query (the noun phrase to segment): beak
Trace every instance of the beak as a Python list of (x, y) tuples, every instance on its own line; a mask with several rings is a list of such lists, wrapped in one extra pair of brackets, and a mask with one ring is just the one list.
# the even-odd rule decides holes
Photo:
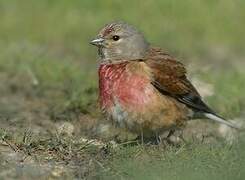
[(96, 38), (98, 39), (95, 39), (91, 41), (90, 40), (90, 44), (97, 46), (102, 46), (105, 39), (101, 38)]

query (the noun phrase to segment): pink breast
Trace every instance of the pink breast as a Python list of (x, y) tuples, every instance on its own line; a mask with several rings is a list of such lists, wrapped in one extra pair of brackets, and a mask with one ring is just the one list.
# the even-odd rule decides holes
[(100, 105), (104, 109), (110, 108), (116, 103), (120, 103), (120, 106), (127, 108), (139, 109), (139, 110), (149, 102), (150, 102), (153, 95), (153, 90), (151, 85), (147, 77), (142, 75), (127, 71), (126, 69), (127, 63), (120, 63), (122, 64), (106, 65), (101, 65), (99, 69), (99, 73)]

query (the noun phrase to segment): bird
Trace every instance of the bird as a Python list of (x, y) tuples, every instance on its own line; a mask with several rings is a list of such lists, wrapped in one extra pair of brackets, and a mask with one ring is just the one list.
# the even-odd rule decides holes
[(119, 21), (107, 24), (101, 29), (96, 37), (90, 43), (98, 48), (99, 62), (98, 72), (99, 86), (99, 101), (100, 109), (107, 119), (118, 127), (126, 129), (142, 137), (149, 138), (158, 136), (162, 133), (168, 131), (169, 135), (177, 129), (184, 128), (189, 120), (196, 119), (209, 119), (226, 125), (233, 128), (239, 128), (234, 124), (227, 121), (208, 106), (203, 100), (197, 90), (188, 79), (187, 75), (187, 71), (185, 67), (182, 63), (160, 48), (152, 46), (146, 39), (141, 31), (126, 22)]

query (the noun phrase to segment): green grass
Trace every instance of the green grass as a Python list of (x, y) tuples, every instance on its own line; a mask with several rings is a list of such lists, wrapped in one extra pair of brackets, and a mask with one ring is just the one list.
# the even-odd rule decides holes
[[(97, 109), (97, 70), (98, 62), (95, 48), (89, 45), (89, 41), (95, 37), (98, 31), (104, 24), (116, 20), (123, 20), (135, 25), (141, 29), (152, 44), (163, 47), (187, 65), (190, 77), (196, 77), (214, 86), (214, 95), (205, 99), (219, 114), (232, 119), (237, 118), (244, 119), (245, 95), (244, 46), (245, 38), (244, 34), (245, 2), (241, 0), (206, 1), (196, 0), (179, 1), (175, 0), (142, 1), (118, 0), (113, 1), (83, 0), (44, 0), (40, 1), (28, 0), (0, 0), (0, 120), (1, 124), (0, 133), (0, 178), (54, 178), (123, 179), (244, 179), (244, 148), (243, 133), (237, 143), (230, 146), (217, 135), (217, 125), (205, 123), (194, 127), (191, 132), (196, 137), (195, 131), (202, 133), (210, 130), (215, 140), (205, 137), (207, 141), (202, 142), (199, 138), (189, 139), (179, 147), (165, 146), (120, 146), (116, 148), (102, 148), (93, 146), (82, 141), (81, 137), (96, 138), (101, 138), (98, 126), (104, 121)], [(56, 127), (65, 122), (69, 122), (75, 127), (72, 135), (59, 134)], [(114, 136), (113, 132), (108, 139)]]
[(186, 145), (176, 148), (171, 147), (166, 149), (157, 147), (148, 147), (144, 149), (129, 148), (117, 151), (116, 154), (112, 158), (112, 162), (110, 162), (111, 170), (104, 173), (104, 179), (169, 179), (219, 179), (243, 179), (245, 171), (244, 170), (245, 163), (242, 159), (244, 155), (240, 148), (244, 149), (244, 144), (234, 147), (218, 144), (220, 145), (209, 145), (196, 143), (198, 144)]

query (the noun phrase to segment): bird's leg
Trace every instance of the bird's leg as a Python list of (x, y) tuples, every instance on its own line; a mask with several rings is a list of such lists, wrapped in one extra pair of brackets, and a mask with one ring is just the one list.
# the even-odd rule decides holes
[(162, 141), (161, 137), (157, 132), (155, 135), (155, 139), (153, 143), (157, 145), (161, 143)]
[(141, 145), (147, 144), (150, 145), (148, 144), (156, 145), (160, 144), (162, 141), (162, 140), (158, 133), (157, 133), (154, 135), (150, 137), (145, 137), (143, 131), (141, 131), (141, 134), (136, 137), (135, 141), (139, 141), (137, 142), (141, 143)]
[(141, 130), (141, 144), (143, 147), (144, 143), (144, 134), (142, 128)]

